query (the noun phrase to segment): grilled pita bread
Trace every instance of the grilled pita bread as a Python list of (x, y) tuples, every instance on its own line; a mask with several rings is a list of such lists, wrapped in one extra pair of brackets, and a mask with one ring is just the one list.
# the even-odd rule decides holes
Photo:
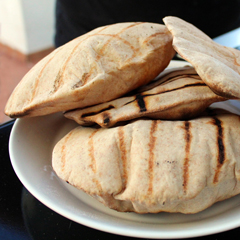
[(77, 127), (58, 142), (53, 151), (53, 167), (59, 177), (77, 188), (82, 190), (107, 206), (118, 211), (133, 211), (139, 213), (176, 212), (187, 213), (195, 213), (203, 210), (215, 203), (240, 193), (240, 120), (239, 116), (222, 110), (209, 110), (208, 114), (192, 120), (182, 121), (137, 120), (127, 125), (110, 128)]
[(111, 127), (120, 122), (123, 122), (142, 117), (148, 117), (154, 119), (163, 119), (174, 120), (189, 119), (199, 115), (210, 105), (215, 102), (227, 100), (226, 99), (215, 94), (200, 78), (192, 67), (183, 67), (181, 68), (172, 68), (165, 74), (156, 80), (151, 82), (138, 90), (134, 91), (132, 95), (116, 99), (112, 101), (104, 103), (91, 107), (69, 111), (65, 113), (65, 117), (74, 120), (81, 125), (88, 126), (96, 123), (103, 127)]
[(56, 112), (85, 107), (104, 102), (114, 99), (138, 87), (147, 83), (158, 75), (169, 63), (175, 53), (172, 44), (172, 36), (164, 25), (151, 23), (135, 22), (130, 23), (120, 23), (98, 28), (69, 42), (63, 46), (58, 48), (38, 63), (28, 72), (15, 89), (9, 99), (4, 112), (11, 117), (18, 117), (44, 115)]
[(192, 64), (203, 81), (217, 94), (224, 97), (233, 98), (240, 98), (240, 51), (229, 47), (222, 46), (215, 42), (200, 30), (191, 24), (179, 18), (170, 16), (164, 18), (163, 21), (173, 36), (173, 46), (181, 57)]

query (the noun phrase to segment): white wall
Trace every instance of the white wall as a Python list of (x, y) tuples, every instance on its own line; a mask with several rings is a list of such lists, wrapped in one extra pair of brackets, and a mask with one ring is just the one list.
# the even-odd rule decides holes
[(27, 45), (25, 33), (25, 28), (22, 14), (22, 10), (21, 1), (19, 0), (1, 0), (0, 3), (0, 42), (9, 46), (13, 47), (13, 48), (25, 53), (27, 50)]
[(0, 0), (0, 42), (27, 55), (36, 52), (50, 48), (54, 45), (54, 40), (55, 14), (55, 0)]

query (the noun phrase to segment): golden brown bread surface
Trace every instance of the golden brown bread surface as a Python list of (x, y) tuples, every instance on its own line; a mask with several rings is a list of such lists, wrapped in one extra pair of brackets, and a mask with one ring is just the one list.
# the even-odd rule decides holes
[(151, 82), (130, 94), (126, 96), (104, 103), (90, 107), (81, 109), (76, 109), (65, 113), (64, 116), (75, 121), (80, 125), (87, 126), (97, 123), (102, 127), (112, 127), (118, 123), (142, 117), (147, 117), (153, 119), (162, 119), (173, 120), (190, 119), (199, 115), (211, 104), (215, 102), (228, 100), (226, 98), (216, 95), (200, 78), (192, 67), (183, 67), (181, 68), (172, 68), (162, 72), (163, 76), (156, 80)]
[(222, 110), (215, 112), (210, 110), (209, 115), (186, 121), (138, 120), (123, 126), (107, 128), (77, 127), (58, 142), (53, 151), (53, 167), (59, 177), (87, 193), (109, 207), (121, 211), (133, 211), (139, 213), (154, 213), (163, 211), (170, 212), (195, 213), (203, 210), (215, 203), (240, 193), (240, 117)]
[(220, 45), (212, 40), (204, 33), (193, 25), (177, 17), (173, 17), (169, 16), (164, 18), (163, 21), (173, 36), (173, 46), (182, 58), (192, 64), (203, 81), (218, 95), (229, 98), (240, 98), (240, 51), (232, 48)]
[(11, 117), (18, 117), (44, 115), (56, 112), (89, 106), (114, 99), (133, 89), (145, 84), (156, 77), (168, 64), (172, 58), (175, 52), (172, 46), (172, 36), (164, 25), (151, 23), (137, 22), (130, 23), (120, 23), (98, 28), (86, 34), (81, 36), (58, 48), (34, 66), (24, 77), (12, 93), (5, 108), (5, 113)]

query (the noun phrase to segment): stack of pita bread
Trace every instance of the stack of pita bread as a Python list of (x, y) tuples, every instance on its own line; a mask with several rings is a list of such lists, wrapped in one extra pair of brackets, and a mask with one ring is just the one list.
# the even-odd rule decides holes
[[(216, 202), (229, 198), (240, 193), (240, 116), (222, 109), (214, 109), (209, 107), (212, 103), (240, 98), (240, 54), (238, 50), (219, 45), (190, 23), (176, 17), (167, 17), (163, 19), (165, 25), (160, 24), (136, 22), (132, 23), (120, 23), (98, 28), (72, 41), (57, 49), (34, 66), (26, 75), (12, 93), (6, 106), (5, 113), (12, 117), (33, 117), (62, 111), (65, 117), (76, 121), (79, 125), (60, 140), (53, 149), (52, 160), (53, 169), (60, 178), (93, 197), (108, 207), (123, 212), (151, 213), (168, 212), (194, 213), (204, 210)], [(166, 69), (176, 52), (187, 61), (184, 67)]]

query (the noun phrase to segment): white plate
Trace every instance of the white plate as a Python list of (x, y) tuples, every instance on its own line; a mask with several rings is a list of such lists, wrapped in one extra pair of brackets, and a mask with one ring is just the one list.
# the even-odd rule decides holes
[[(23, 184), (37, 199), (50, 208), (60, 214), (76, 222), (93, 228), (112, 233), (143, 238), (183, 238), (207, 235), (235, 228), (240, 226), (240, 195), (224, 201), (217, 203), (208, 209), (197, 214), (190, 215), (162, 213), (156, 214), (150, 214), (120, 213), (105, 207), (101, 204), (84, 193), (72, 187), (68, 184), (60, 180), (55, 174), (51, 165), (51, 153), (55, 143), (76, 125), (73, 121), (66, 119), (59, 113), (46, 116), (21, 119), (16, 120), (11, 133), (9, 145), (10, 156), (14, 170)], [(239, 109), (240, 105), (238, 101), (230, 101), (228, 102), (219, 104), (233, 111), (240, 113)], [(178, 66), (184, 64), (173, 61), (171, 65)]]

